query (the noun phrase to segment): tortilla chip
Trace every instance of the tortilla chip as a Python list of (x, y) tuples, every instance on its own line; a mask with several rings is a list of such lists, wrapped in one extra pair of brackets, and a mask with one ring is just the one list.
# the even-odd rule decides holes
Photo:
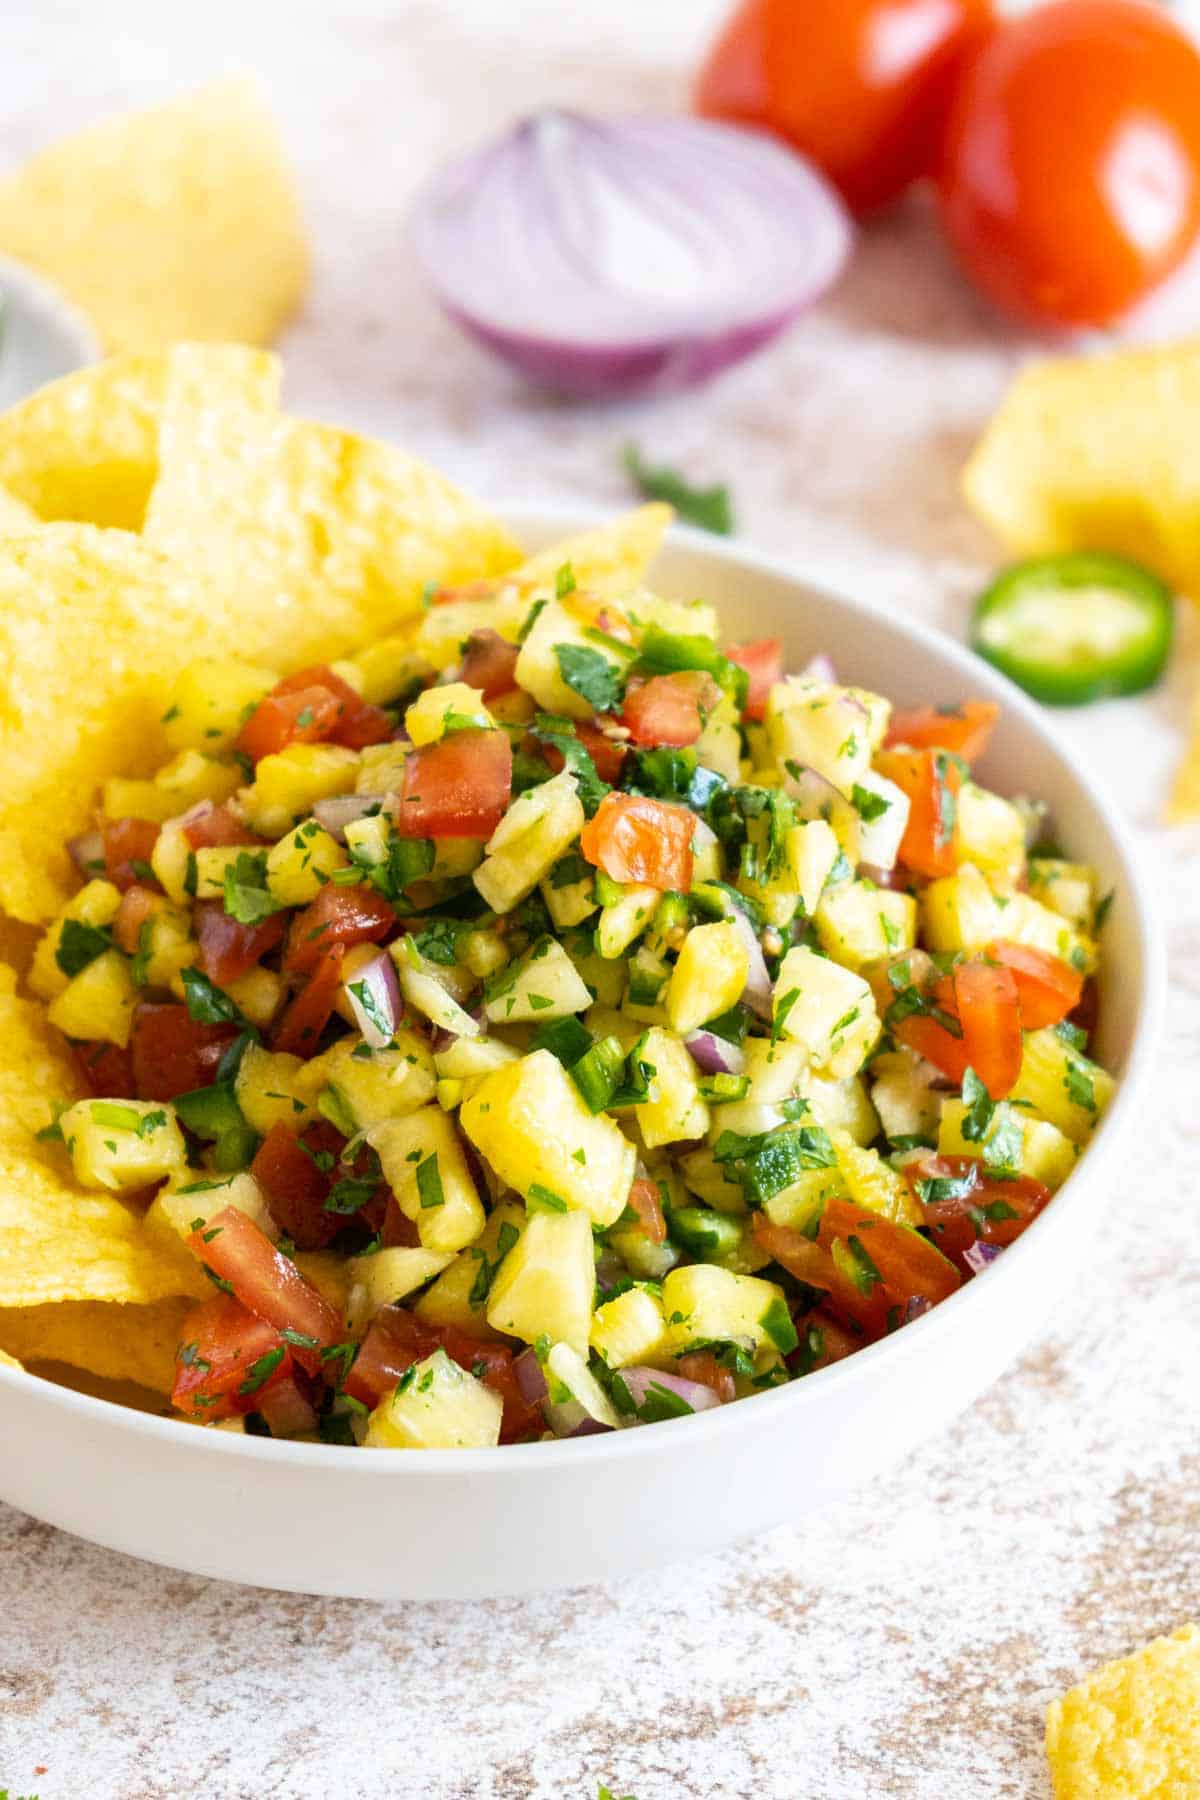
[(237, 345), (181, 346), (175, 352), (124, 355), (74, 373), (45, 386), (0, 416), (0, 481), (7, 491), (0, 499), (0, 529), (13, 529), (7, 499), (30, 510), (25, 520), (77, 520), (135, 531), (141, 529), (146, 503), (158, 471), (159, 422), (169, 377), (174, 369), (182, 385), (202, 378), (237, 389), (246, 404), (269, 410), (278, 404), (280, 365), (274, 356)]
[(611, 524), (564, 540), (536, 554), (525, 563), (514, 577), (524, 589), (553, 583), (557, 570), (569, 562), (578, 587), (615, 596), (642, 582), (674, 515), (670, 507), (656, 501), (631, 511)]
[(0, 1309), (0, 1360), (9, 1352), (26, 1364), (54, 1362), (84, 1369), (107, 1380), (130, 1381), (163, 1394), (170, 1392), (174, 1381), (174, 1353), (180, 1339), (183, 1320), (195, 1302), (187, 1297), (143, 1305), (88, 1301)]
[(0, 487), (0, 534), (27, 532), (36, 527), (39, 521), (36, 513), (7, 489)]
[(1056, 1800), (1162, 1800), (1196, 1794), (1200, 1757), (1200, 1626), (1192, 1624), (1156, 1640), (1130, 1656), (1101, 1668), (1048, 1707), (1046, 1746)]
[(206, 579), (226, 617), (219, 628), (244, 657), (264, 654), (284, 669), (351, 651), (414, 613), (427, 583), (454, 585), (503, 573), (521, 561), (518, 548), (504, 529), (442, 477), (398, 449), (339, 430), (233, 404), (214, 388), (202, 394), (173, 380), (164, 410), (160, 436), (161, 471), (146, 512), (145, 539)]
[(238, 77), (222, 80), (158, 108), (101, 123), (41, 152), (0, 186), (0, 250), (51, 277), (92, 319), (107, 349), (145, 351), (183, 339), (269, 343), (299, 304), (308, 282), (309, 258), (291, 173), (256, 81)]
[(39, 1141), (34, 1134), (49, 1121), (52, 1100), (75, 1096), (79, 1085), (63, 1040), (48, 1023), (42, 1005), (16, 997), (14, 971), (0, 964), (0, 1130), (0, 1307), (37, 1307), (64, 1300), (116, 1301), (142, 1305), (185, 1295), (201, 1296), (208, 1291), (201, 1270), (181, 1244), (147, 1230), (138, 1214), (115, 1198), (84, 1191), (74, 1180), (63, 1146)]

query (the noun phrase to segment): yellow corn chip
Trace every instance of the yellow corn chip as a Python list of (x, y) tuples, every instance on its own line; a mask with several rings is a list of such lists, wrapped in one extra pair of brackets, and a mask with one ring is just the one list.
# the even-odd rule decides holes
[(133, 1305), (101, 1300), (0, 1309), (0, 1361), (19, 1359), (17, 1366), (50, 1362), (71, 1365), (108, 1380), (129, 1381), (164, 1394), (170, 1392), (174, 1381), (174, 1352), (180, 1340), (182, 1323), (195, 1300), (185, 1298), (162, 1300), (150, 1305)]
[(0, 486), (0, 534), (19, 534), (36, 528), (39, 522), (37, 514), (7, 489)]
[(74, 1180), (63, 1146), (39, 1142), (34, 1134), (49, 1121), (51, 1100), (74, 1097), (78, 1083), (63, 1041), (48, 1024), (42, 1006), (16, 997), (14, 972), (0, 964), (0, 1126), (0, 1308), (35, 1307), (62, 1300), (114, 1301), (142, 1305), (185, 1295), (201, 1296), (208, 1290), (201, 1270), (183, 1246), (146, 1230), (139, 1215), (116, 1199), (83, 1191)]
[(1013, 551), (1024, 556), (1081, 549), (1108, 550), (1145, 562), (1180, 591), (1200, 596), (1200, 405), (1200, 338), (1178, 345), (1048, 361), (1030, 367), (1015, 382), (966, 466), (962, 486), (967, 502)]
[(1047, 1709), (1046, 1745), (1056, 1800), (1194, 1800), (1200, 1792), (1200, 1626), (1189, 1625), (1092, 1674)]
[(671, 507), (655, 502), (630, 511), (614, 523), (570, 538), (533, 555), (514, 576), (523, 589), (553, 583), (557, 569), (570, 562), (578, 587), (615, 596), (641, 583), (659, 547), (673, 516)]
[(215, 387), (206, 396), (172, 382), (160, 431), (161, 470), (146, 513), (145, 540), (207, 578), (214, 604), (224, 609), (227, 623), (210, 612), (208, 625), (247, 656), (266, 652), (285, 668), (345, 653), (414, 612), (427, 583), (454, 585), (505, 572), (521, 560), (516, 545), (505, 530), (442, 477), (398, 449), (334, 429), (230, 403)]
[(255, 81), (240, 77), (219, 81), (155, 109), (101, 123), (41, 152), (0, 186), (0, 250), (51, 277), (92, 319), (107, 349), (145, 351), (182, 339), (269, 343), (299, 304), (308, 281), (308, 255), (294, 187), (280, 143)]
[(51, 382), (0, 416), (0, 482), (7, 491), (0, 505), (0, 529), (11, 530), (8, 496), (42, 520), (77, 520), (136, 531), (141, 528), (148, 497), (157, 473), (159, 422), (169, 377), (174, 369), (182, 389), (188, 381), (210, 381), (238, 391), (246, 404), (267, 410), (277, 405), (280, 381), (279, 361), (269, 354), (235, 345), (181, 347), (177, 352), (122, 355)]

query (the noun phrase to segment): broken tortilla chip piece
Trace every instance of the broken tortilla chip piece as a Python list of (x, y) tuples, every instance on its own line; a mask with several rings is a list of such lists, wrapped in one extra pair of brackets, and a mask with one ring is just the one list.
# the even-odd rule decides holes
[(235, 404), (215, 388), (206, 395), (178, 381), (170, 386), (160, 432), (161, 470), (146, 512), (145, 541), (207, 579), (215, 605), (224, 609), (224, 620), (210, 614), (208, 627), (249, 657), (267, 650), (291, 667), (343, 654), (416, 613), (426, 585), (453, 585), (507, 572), (521, 561), (519, 549), (506, 530), (444, 478), (398, 449), (342, 431)]
[(14, 972), (0, 964), (0, 1040), (6, 1048), (0, 1063), (0, 1307), (41, 1307), (52, 1302), (90, 1300), (144, 1305), (208, 1291), (201, 1271), (182, 1245), (147, 1231), (139, 1215), (115, 1199), (79, 1188), (60, 1146), (41, 1142), (32, 1134), (49, 1122), (51, 1101), (77, 1093), (77, 1078), (63, 1041), (48, 1023), (42, 1006), (16, 996)]
[(189, 382), (209, 381), (228, 390), (236, 388), (245, 404), (266, 410), (277, 406), (281, 377), (278, 359), (262, 350), (224, 345), (182, 345), (173, 350), (117, 356), (49, 383), (0, 416), (0, 529), (11, 530), (8, 498), (28, 509), (34, 520), (75, 520), (133, 531), (141, 530), (147, 500), (158, 472), (159, 423), (169, 380), (174, 372), (181, 392)]
[(1153, 1641), (1130, 1656), (1100, 1668), (1048, 1708), (1046, 1746), (1056, 1800), (1163, 1800), (1196, 1794), (1200, 1759), (1200, 1627), (1193, 1624)]
[(557, 570), (569, 562), (579, 588), (615, 597), (641, 583), (661, 544), (674, 513), (669, 506), (656, 502), (631, 510), (613, 523), (556, 543), (531, 557), (515, 575), (523, 590), (554, 583)]
[(0, 250), (50, 277), (88, 314), (108, 349), (144, 351), (182, 339), (269, 343), (300, 303), (308, 280), (309, 258), (293, 181), (283, 150), (256, 81), (239, 76), (218, 81), (157, 108), (102, 122), (42, 151), (0, 185)]
[(0, 1308), (0, 1360), (16, 1360), (16, 1366), (52, 1362), (83, 1369), (106, 1380), (129, 1381), (160, 1393), (170, 1393), (174, 1381), (175, 1355), (184, 1318), (195, 1302), (187, 1297), (141, 1305), (88, 1301), (25, 1307)]

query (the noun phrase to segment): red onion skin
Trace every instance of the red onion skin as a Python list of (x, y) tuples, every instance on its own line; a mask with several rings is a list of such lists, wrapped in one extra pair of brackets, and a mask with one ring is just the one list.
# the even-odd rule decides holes
[(815, 681), (834, 683), (837, 679), (835, 667), (830, 657), (824, 653), (819, 653), (810, 659), (801, 672), (803, 676)]
[(544, 1373), (535, 1351), (532, 1347), (520, 1353), (513, 1361), (513, 1371), (525, 1402), (532, 1404), (543, 1404), (547, 1397), (548, 1389)]
[(963, 1253), (963, 1260), (971, 1270), (973, 1275), (978, 1276), (1001, 1254), (1001, 1247), (980, 1241), (969, 1246)]
[(384, 810), (389, 796), (382, 794), (365, 794), (361, 795), (342, 795), (316, 801), (313, 807), (313, 815), (327, 832), (340, 843), (345, 843), (345, 828), (347, 824), (367, 816), (376, 810)]
[(739, 1074), (743, 1071), (745, 1062), (744, 1054), (739, 1046), (728, 1043), (709, 1031), (699, 1030), (685, 1037), (685, 1045), (698, 1067), (704, 1072), (710, 1074)]
[(77, 835), (67, 842), (68, 852), (78, 872), (85, 880), (91, 878), (96, 872), (97, 865), (103, 865), (104, 861), (103, 838), (98, 830)]
[(747, 950), (749, 962), (749, 971), (741, 999), (760, 1019), (771, 1019), (773, 1012), (773, 990), (762, 949), (752, 925), (741, 909), (735, 906), (728, 915), (737, 927)]
[[(384, 1048), (391, 1042), (403, 1009), (395, 968), (387, 952), (381, 952), (355, 974), (351, 981), (343, 984), (343, 991), (364, 1040), (374, 1049)], [(379, 1009), (391, 1023), (386, 1036), (381, 1034), (357, 994), (351, 990), (364, 984), (371, 989)]]
[(651, 1386), (661, 1386), (681, 1398), (697, 1413), (722, 1404), (714, 1388), (660, 1370), (634, 1365), (619, 1370), (620, 1376), (636, 1405), (640, 1408)]

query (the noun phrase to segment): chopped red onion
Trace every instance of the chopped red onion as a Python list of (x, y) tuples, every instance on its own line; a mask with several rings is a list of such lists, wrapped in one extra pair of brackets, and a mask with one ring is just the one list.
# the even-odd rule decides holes
[(78, 872), (87, 879), (94, 876), (98, 866), (103, 866), (105, 861), (102, 834), (98, 830), (81, 834), (68, 840), (67, 847), (70, 856)]
[(926, 1297), (914, 1295), (910, 1297), (906, 1305), (902, 1320), (902, 1324), (908, 1324), (932, 1310), (930, 1301)]
[(982, 1241), (977, 1241), (963, 1251), (963, 1260), (975, 1275), (981, 1274), (1001, 1253), (1001, 1247)]
[(876, 817), (865, 817), (862, 803), (858, 805), (859, 819), (858, 836), (860, 861), (888, 871), (895, 866), (910, 813), (910, 798), (896, 785), (871, 769), (866, 769), (858, 779), (854, 799), (859, 802), (859, 787), (884, 805)]
[(547, 1397), (548, 1389), (543, 1369), (534, 1349), (531, 1347), (522, 1352), (514, 1359), (512, 1367), (523, 1398), (530, 1405), (544, 1403)]
[(762, 134), (688, 116), (589, 116), (548, 108), (438, 171), (417, 198), (410, 223), (412, 250), (447, 312), (475, 338), (537, 382), (574, 394), (610, 395), (673, 390), (703, 381), (771, 340), (835, 280), (851, 247), (852, 227), (841, 201), (813, 166)]
[(819, 653), (811, 658), (800, 673), (804, 677), (818, 682), (831, 683), (836, 682), (836, 670), (831, 658), (826, 653)]
[(389, 954), (381, 952), (343, 984), (343, 990), (355, 1021), (366, 1043), (376, 1049), (385, 1048), (392, 1040), (403, 1009), (396, 971)]
[(740, 1000), (760, 1018), (771, 1019), (773, 1008), (772, 985), (759, 939), (748, 917), (735, 903), (731, 903), (728, 916), (735, 925), (747, 951), (749, 966), (746, 984)]
[(579, 1424), (564, 1434), (560, 1434), (572, 1439), (611, 1432), (615, 1428), (586, 1415)]
[(285, 1437), (316, 1429), (318, 1422), (315, 1410), (294, 1379), (290, 1376), (263, 1390), (255, 1408), (266, 1422), (273, 1436)]
[(687, 1035), (684, 1041), (686, 1047), (699, 1068), (707, 1074), (739, 1074), (743, 1072), (745, 1064), (744, 1050), (739, 1046), (731, 1043), (708, 1030), (698, 1030)]
[(348, 824), (385, 809), (388, 796), (381, 794), (349, 794), (336, 796), (316, 801), (313, 806), (313, 815), (327, 832), (340, 843), (345, 843), (345, 829)]
[(705, 1384), (692, 1381), (664, 1371), (642, 1366), (631, 1366), (621, 1369), (620, 1376), (636, 1407), (640, 1410), (650, 1389), (655, 1386), (664, 1388), (685, 1402), (693, 1412), (705, 1411), (721, 1404), (720, 1398), (714, 1389)]

